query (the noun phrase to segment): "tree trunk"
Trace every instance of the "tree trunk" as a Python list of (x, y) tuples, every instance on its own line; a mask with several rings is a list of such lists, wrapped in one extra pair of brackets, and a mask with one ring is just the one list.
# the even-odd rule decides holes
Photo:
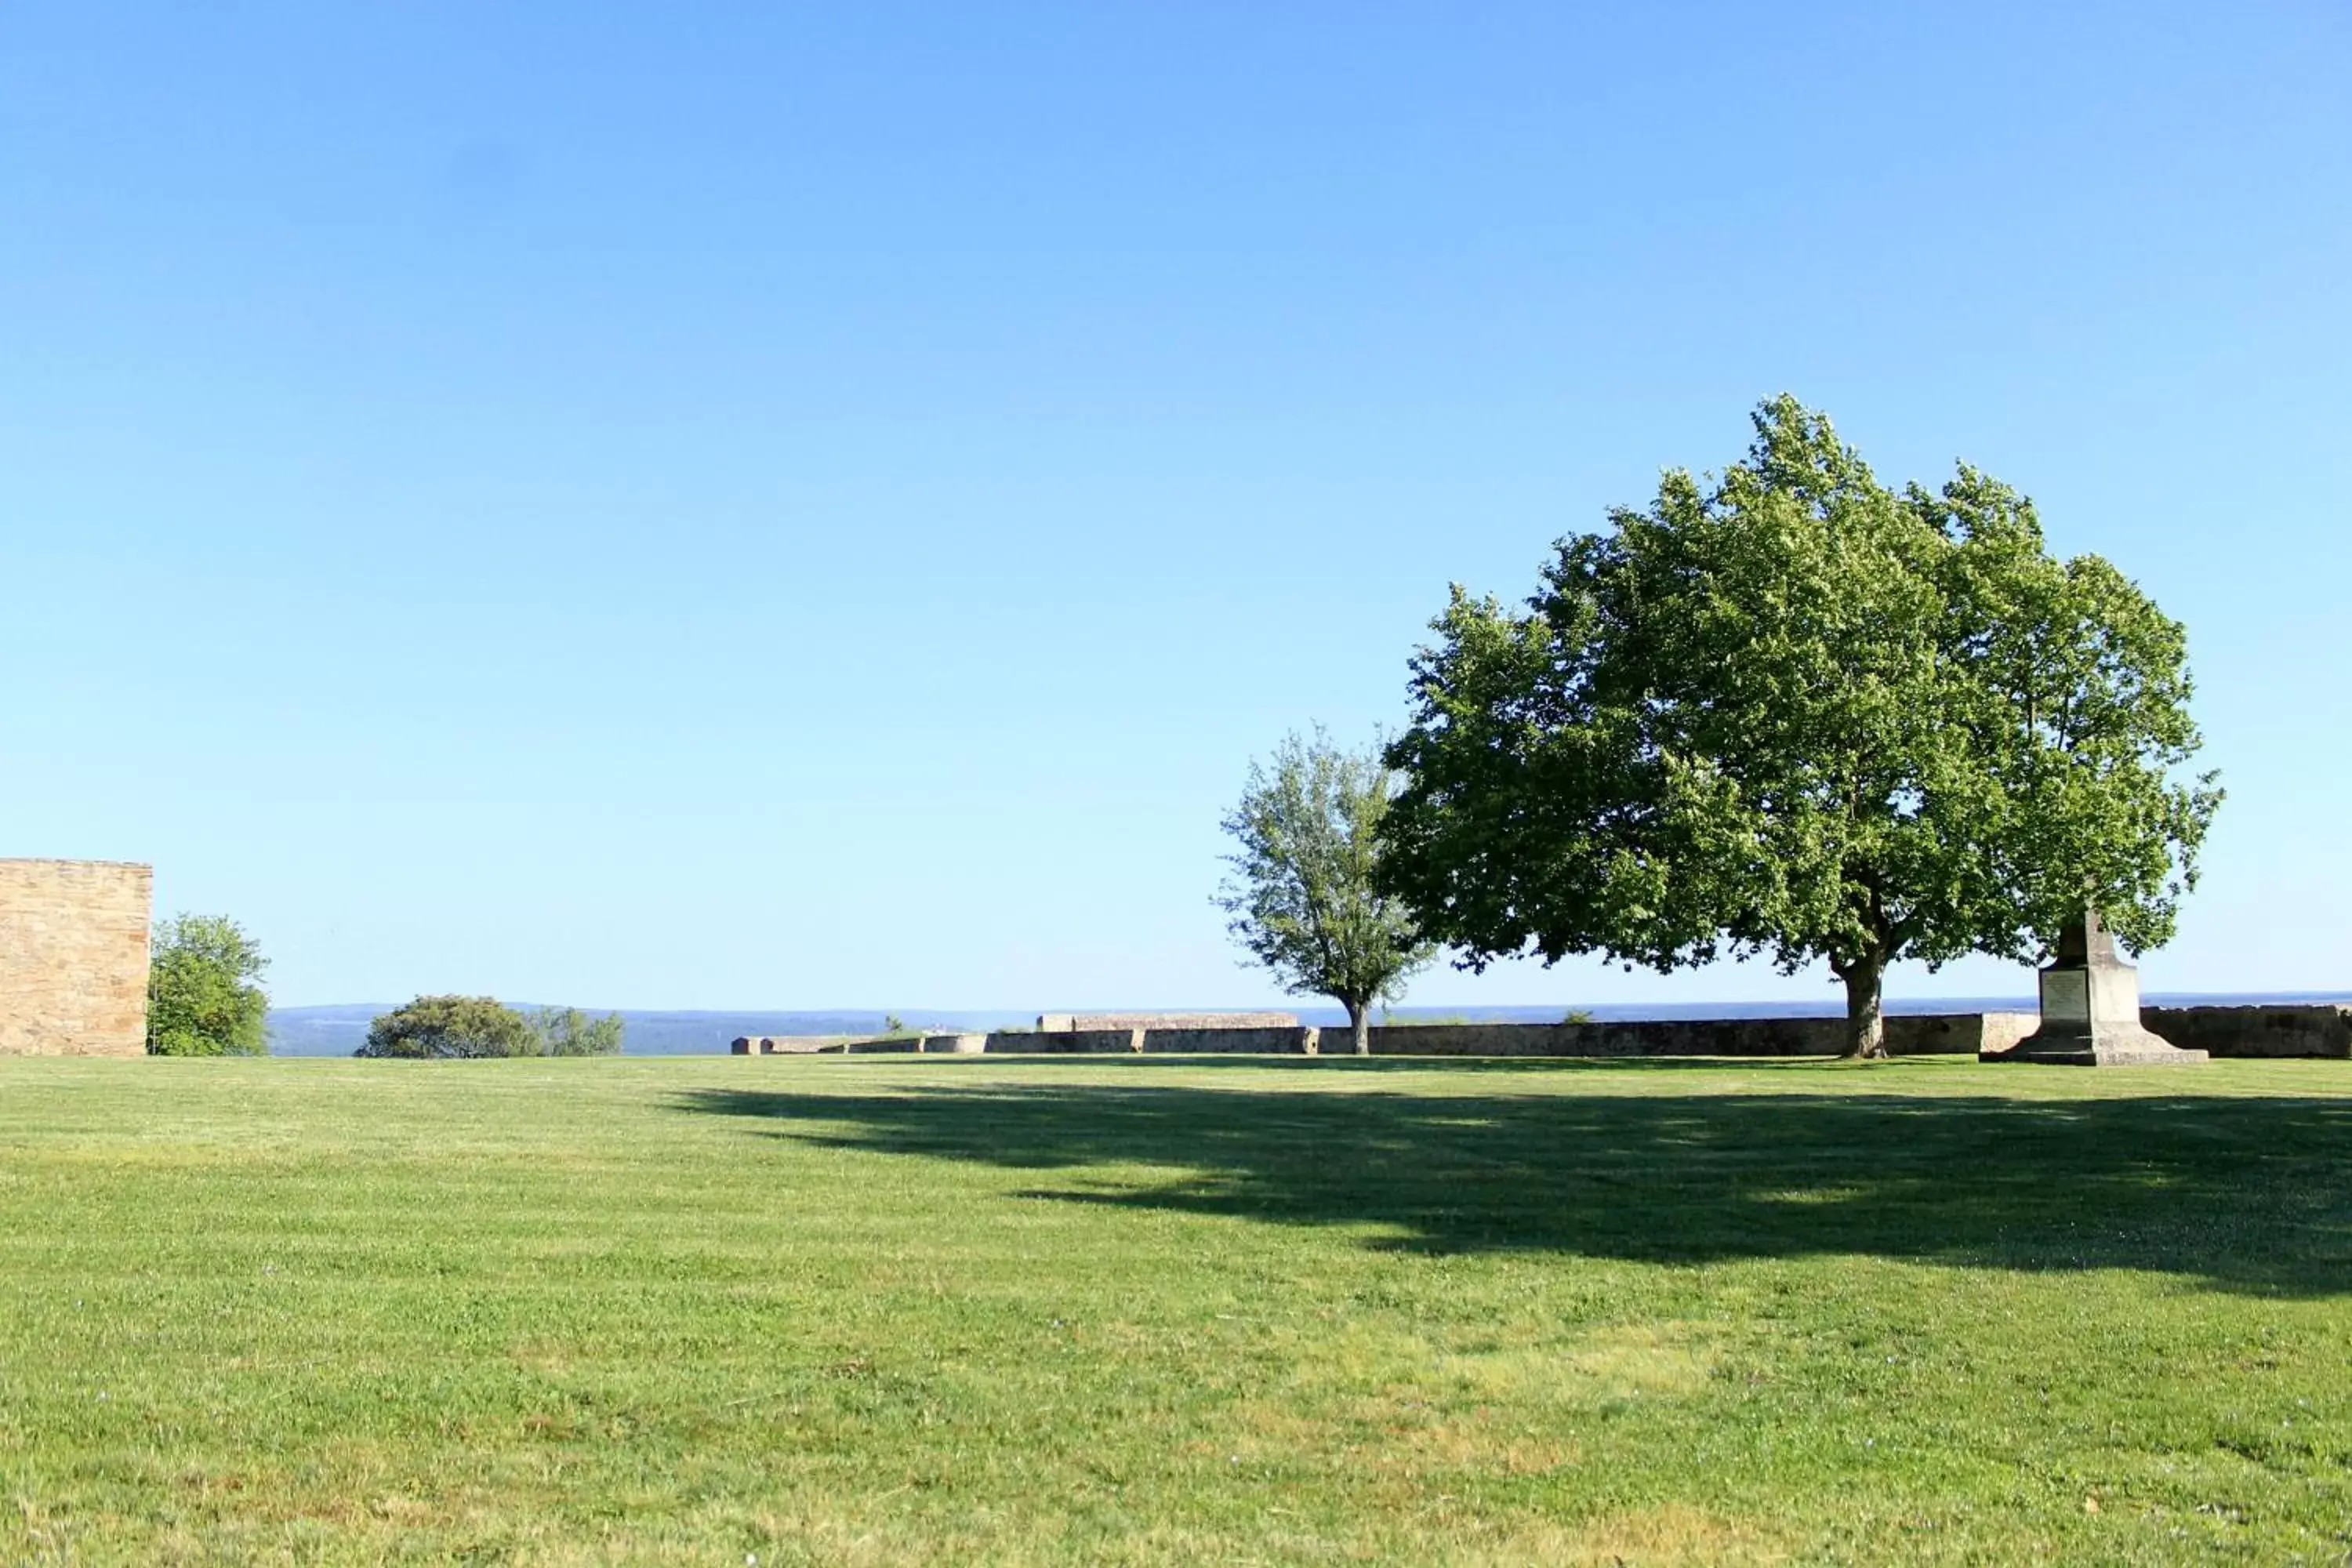
[(1835, 969), (1844, 983), (1847, 994), (1846, 1057), (1864, 1058), (1882, 1058), (1888, 1056), (1882, 1007), (1884, 957), (1873, 954)]
[(1349, 1002), (1346, 1004), (1352, 1033), (1353, 1053), (1359, 1056), (1369, 1056), (1369, 1008), (1366, 1003)]

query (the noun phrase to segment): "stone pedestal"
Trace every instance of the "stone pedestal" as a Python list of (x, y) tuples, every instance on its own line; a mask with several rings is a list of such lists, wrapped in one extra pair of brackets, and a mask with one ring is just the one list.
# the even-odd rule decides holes
[(2122, 961), (2095, 911), (2064, 928), (2053, 963), (2040, 972), (2041, 1022), (2037, 1030), (2006, 1050), (1982, 1053), (1980, 1060), (2093, 1066), (2159, 1066), (2196, 1064), (2209, 1059), (2206, 1051), (2178, 1048), (2145, 1028), (2140, 1020), (2140, 1000), (2137, 969)]

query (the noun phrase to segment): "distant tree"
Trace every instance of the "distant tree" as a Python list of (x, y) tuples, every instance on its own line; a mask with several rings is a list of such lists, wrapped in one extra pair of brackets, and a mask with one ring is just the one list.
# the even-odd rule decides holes
[(1233, 917), (1228, 930), (1290, 993), (1330, 995), (1348, 1011), (1356, 1054), (1369, 1053), (1369, 1010), (1374, 1004), (1398, 1000), (1410, 975), (1428, 963), (1437, 950), (1421, 936), (1402, 902), (1378, 890), (1374, 877), (1381, 853), (1378, 828), (1390, 805), (1393, 778), (1375, 748), (1359, 756), (1333, 746), (1318, 727), (1310, 741), (1291, 733), (1276, 752), (1270, 769), (1254, 762), (1241, 800), (1222, 824), (1238, 847), (1224, 858), (1231, 870), (1214, 900)]
[(266, 1055), (267, 995), (258, 981), (269, 963), (252, 939), (230, 918), (183, 913), (161, 923), (152, 938), (146, 1045), (150, 1054), (178, 1056)]
[(540, 1044), (540, 1054), (551, 1057), (620, 1055), (624, 1046), (625, 1022), (618, 1011), (598, 1018), (574, 1007), (540, 1009), (530, 1021)]
[(1936, 965), (1969, 952), (2027, 960), (2089, 903), (2134, 951), (2168, 941), (2220, 793), (2210, 773), (2181, 783), (2173, 774), (2197, 751), (2183, 630), (2103, 558), (2051, 559), (2031, 501), (1967, 466), (1938, 491), (1885, 489), (1822, 416), (1783, 396), (1758, 407), (1748, 457), (1709, 483), (1670, 470), (1648, 510), (1612, 511), (1613, 531), (1564, 539), (1525, 616), (1454, 590), (1436, 646), (1413, 661), (1418, 713), (1385, 759), (1410, 780), (1384, 824), (1383, 884), (1475, 969), (1500, 955), (1596, 952), (1658, 969), (1767, 952), (1786, 973), (1819, 958), (1845, 983), (1850, 1052), (1884, 1055), (1881, 991), (1886, 964), (1906, 956)]
[(542, 1054), (542, 1039), (526, 1016), (488, 997), (435, 995), (420, 997), (374, 1019), (357, 1056), (365, 1058), (445, 1058), (528, 1057)]

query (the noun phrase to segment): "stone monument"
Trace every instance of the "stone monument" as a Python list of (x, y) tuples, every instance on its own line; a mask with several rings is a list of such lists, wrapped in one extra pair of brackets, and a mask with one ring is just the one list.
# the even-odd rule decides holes
[(2123, 962), (2095, 910), (2064, 926), (2053, 963), (2040, 970), (2040, 1023), (2037, 1030), (2006, 1050), (1982, 1053), (1981, 1060), (2097, 1066), (2187, 1065), (2207, 1061), (2208, 1052), (2178, 1047), (2146, 1029), (2141, 1021), (2137, 969)]

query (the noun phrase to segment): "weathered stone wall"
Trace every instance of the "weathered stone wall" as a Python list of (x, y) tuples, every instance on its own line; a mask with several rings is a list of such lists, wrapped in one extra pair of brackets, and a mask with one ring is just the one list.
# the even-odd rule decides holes
[[(1603, 1058), (1702, 1056), (1763, 1058), (1835, 1055), (1844, 1045), (1842, 1018), (1812, 1017), (1524, 1024), (1377, 1026), (1369, 1031), (1371, 1055), (1390, 1057), (1504, 1057)], [(823, 1050), (859, 1053), (1036, 1054), (1349, 1054), (1352, 1037), (1344, 1026), (1122, 1028), (1030, 1030), (803, 1043), (757, 1036), (736, 1043), (738, 1051)], [(2314, 1006), (2148, 1008), (2142, 1013), (2145, 1026), (2174, 1044), (2225, 1058), (2352, 1057), (2352, 1005)], [(1895, 1055), (1970, 1055), (2004, 1050), (2033, 1032), (2040, 1019), (2032, 1012), (1888, 1016), (1888, 1047)]]
[[(1843, 1021), (1835, 1018), (1764, 1018), (1552, 1024), (1380, 1025), (1368, 1031), (1371, 1055), (1420, 1057), (1496, 1057), (1785, 1056), (1833, 1055), (1843, 1048)], [(1000, 1031), (986, 1037), (987, 1053), (1348, 1054), (1353, 1044), (1346, 1027), (1152, 1028), (1091, 1030)], [(2032, 1030), (2033, 1015), (1969, 1015), (1891, 1016), (1887, 1021), (1890, 1048), (1896, 1054), (1976, 1054), (1990, 1037), (1997, 1049)]]
[(152, 868), (125, 863), (0, 858), (0, 1055), (138, 1056), (144, 1053), (152, 890)]
[(866, 1054), (919, 1054), (924, 1048), (924, 1038), (919, 1036), (889, 1036), (849, 1041), (840, 1047), (845, 1053)]
[(926, 1054), (975, 1055), (985, 1052), (988, 1037), (986, 1033), (968, 1032), (929, 1036), (924, 1037), (921, 1048)]
[(2333, 1004), (2298, 1006), (2249, 1006), (2143, 1007), (2140, 1016), (2143, 1026), (2176, 1047), (2205, 1050), (2215, 1058), (2352, 1058), (2352, 1007)]
[(841, 1052), (855, 1037), (838, 1036), (747, 1036), (735, 1037), (730, 1046), (733, 1055), (788, 1054), (793, 1055)]
[(1034, 1053), (1063, 1054), (1129, 1053), (1142, 1051), (1145, 1030), (1133, 1027), (993, 1032), (988, 1036), (986, 1050), (991, 1053)]
[[(1689, 1056), (1772, 1057), (1833, 1055), (1844, 1048), (1843, 1021), (1834, 1017), (1785, 1017), (1564, 1023), (1375, 1026), (1369, 1033), (1372, 1055), (1606, 1057)], [(1886, 1021), (1889, 1049), (1896, 1055), (1974, 1054), (1979, 1047), (1985, 1015), (1888, 1016)], [(1346, 1030), (1326, 1030), (1322, 1049), (1337, 1055), (1351, 1048)]]
[(1982, 1015), (1983, 1050), (1990, 1052), (2005, 1051), (2036, 1032), (2040, 1023), (2040, 1014), (2032, 1012), (2006, 1012)]
[(1052, 1032), (1083, 1032), (1129, 1028), (1202, 1030), (1270, 1028), (1297, 1028), (1301, 1021), (1294, 1012), (1247, 1012), (1181, 1014), (1044, 1014), (1037, 1018), (1037, 1030)]
[[(1292, 1025), (1263, 1026), (1149, 1028), (1143, 1031), (1142, 1050), (1150, 1054), (1299, 1054), (1307, 1050), (1317, 1030)], [(1320, 1031), (1325, 1041), (1330, 1038), (1334, 1031)]]

